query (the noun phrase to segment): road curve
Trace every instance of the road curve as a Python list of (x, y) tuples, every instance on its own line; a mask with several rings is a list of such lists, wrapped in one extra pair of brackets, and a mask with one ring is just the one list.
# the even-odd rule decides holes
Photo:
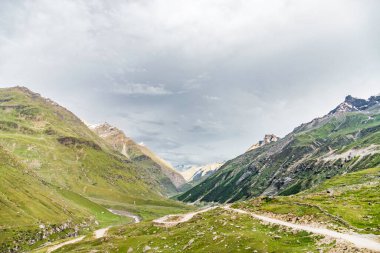
[(186, 222), (193, 218), (195, 215), (209, 211), (216, 208), (218, 206), (213, 206), (215, 207), (209, 207), (196, 212), (192, 212), (184, 214), (181, 214), (167, 215), (157, 219), (153, 220), (154, 225), (159, 226), (169, 227), (177, 225), (177, 224)]

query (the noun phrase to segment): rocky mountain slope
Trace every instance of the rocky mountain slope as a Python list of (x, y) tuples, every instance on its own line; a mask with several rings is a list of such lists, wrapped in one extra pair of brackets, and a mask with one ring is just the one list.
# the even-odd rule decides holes
[(367, 99), (358, 99), (347, 95), (346, 100), (325, 116), (313, 120), (296, 128), (290, 133), (276, 142), (270, 143), (249, 151), (234, 159), (227, 162), (212, 176), (178, 197), (181, 201), (207, 201), (230, 202), (262, 195), (291, 195), (308, 188), (336, 175), (380, 165), (380, 96), (374, 96)]
[[(101, 226), (120, 221), (119, 217), (109, 212), (105, 208), (112, 208), (131, 211), (145, 218), (154, 217), (175, 210), (183, 210), (184, 206), (163, 196), (164, 188), (161, 183), (150, 170), (128, 160), (118, 152), (114, 151), (106, 142), (94, 133), (78, 118), (68, 110), (49, 100), (23, 87), (0, 89), (0, 164), (1, 175), (0, 180), (0, 252), (12, 251), (33, 247), (51, 238), (58, 239), (57, 232), (70, 227), (73, 231), (63, 233), (62, 236), (70, 236), (72, 232), (77, 233), (85, 231), (83, 226)], [(67, 220), (71, 222), (69, 227)]]
[(145, 146), (138, 144), (130, 138), (125, 135), (122, 131), (107, 123), (102, 124), (92, 125), (88, 127), (113, 147), (112, 148), (124, 155), (129, 160), (150, 171), (159, 180), (161, 185), (164, 187), (167, 194), (177, 193), (186, 182), (182, 175), (176, 171), (170, 164), (155, 154)]
[(198, 183), (207, 178), (216, 172), (223, 164), (218, 162), (217, 163), (213, 163), (201, 166), (194, 166), (182, 172), (181, 173), (184, 178), (191, 184), (194, 185)]

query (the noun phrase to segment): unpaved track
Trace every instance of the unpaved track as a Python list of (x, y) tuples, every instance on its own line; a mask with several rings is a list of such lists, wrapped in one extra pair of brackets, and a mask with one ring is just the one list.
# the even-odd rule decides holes
[(78, 237), (74, 239), (61, 243), (51, 247), (45, 252), (49, 253), (52, 252), (62, 247), (67, 245), (76, 243), (83, 240), (85, 236), (80, 236), (82, 237)]
[(340, 239), (344, 240), (353, 244), (359, 248), (364, 248), (380, 252), (380, 242), (376, 236), (372, 235), (354, 234), (350, 234), (342, 233), (331, 230), (324, 228), (317, 228), (306, 225), (295, 224), (272, 218), (255, 214), (241, 209), (232, 208), (228, 206), (224, 206), (223, 209), (239, 213), (244, 214), (250, 215), (255, 218), (263, 221), (288, 227), (299, 230), (302, 230), (317, 234), (328, 236), (333, 238)]
[[(85, 236), (81, 236), (71, 240), (60, 243), (49, 248), (46, 252), (46, 253), (50, 253), (62, 247), (70, 244), (74, 244), (81, 241), (85, 238)], [(110, 209), (107, 210), (111, 212), (112, 213), (120, 216), (124, 216), (132, 218), (134, 221), (134, 223), (139, 223), (142, 219), (138, 216), (133, 214), (126, 211)], [(94, 234), (95, 239), (103, 238), (111, 227), (112, 226), (96, 230), (93, 234)]]
[(194, 216), (198, 214), (203, 213), (216, 208), (216, 206), (214, 207), (209, 207), (196, 212), (187, 213), (185, 214), (171, 215), (167, 215), (157, 219), (153, 220), (153, 223), (158, 226), (170, 227), (173, 226), (177, 225), (177, 224), (186, 222), (190, 220)]
[(107, 210), (114, 214), (121, 216), (124, 216), (132, 218), (134, 221), (134, 223), (138, 223), (142, 221), (141, 217), (138, 216), (129, 212), (123, 210), (119, 210), (109, 209)]
[[(228, 206), (222, 206), (223, 209), (237, 213), (249, 215), (256, 219), (270, 223), (288, 227), (299, 230), (303, 230), (309, 232), (343, 240), (351, 243), (358, 247), (380, 252), (380, 243), (379, 238), (373, 235), (354, 234), (350, 234), (342, 233), (331, 230), (324, 228), (318, 228), (306, 225), (296, 224), (260, 215), (240, 209), (230, 208), (232, 207)], [(168, 215), (158, 219), (154, 220), (155, 225), (168, 227), (177, 225), (177, 224), (189, 221), (194, 215), (212, 210), (217, 207), (210, 207), (197, 212), (190, 213), (181, 215)], [(172, 220), (174, 217), (178, 217), (174, 221)]]

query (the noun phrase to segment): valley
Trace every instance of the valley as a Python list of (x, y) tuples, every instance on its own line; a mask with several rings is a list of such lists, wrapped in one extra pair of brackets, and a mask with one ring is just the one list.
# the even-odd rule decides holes
[(349, 97), (328, 114), (296, 128), (282, 139), (271, 134), (252, 146), (243, 154), (226, 162), (193, 167), (181, 174), (168, 163), (146, 147), (135, 142), (122, 131), (107, 123), (88, 126), (68, 110), (24, 87), (0, 89), (0, 171), (0, 252), (7, 252), (199, 252), (380, 252), (380, 160), (379, 135), (380, 115), (379, 96), (363, 100)]

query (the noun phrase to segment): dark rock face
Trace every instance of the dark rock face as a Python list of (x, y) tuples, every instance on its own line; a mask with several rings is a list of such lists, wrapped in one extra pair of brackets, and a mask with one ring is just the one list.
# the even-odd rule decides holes
[(59, 143), (60, 143), (66, 146), (77, 146), (75, 147), (82, 146), (86, 146), (97, 150), (101, 150), (101, 147), (97, 144), (92, 141), (86, 140), (81, 139), (73, 137), (61, 137), (57, 139)]
[(329, 115), (341, 112), (346, 112), (361, 111), (369, 109), (369, 108), (374, 106), (380, 104), (380, 96), (371, 96), (369, 99), (365, 99), (355, 98), (350, 95), (347, 95), (343, 103), (339, 104), (334, 110), (330, 111)]

